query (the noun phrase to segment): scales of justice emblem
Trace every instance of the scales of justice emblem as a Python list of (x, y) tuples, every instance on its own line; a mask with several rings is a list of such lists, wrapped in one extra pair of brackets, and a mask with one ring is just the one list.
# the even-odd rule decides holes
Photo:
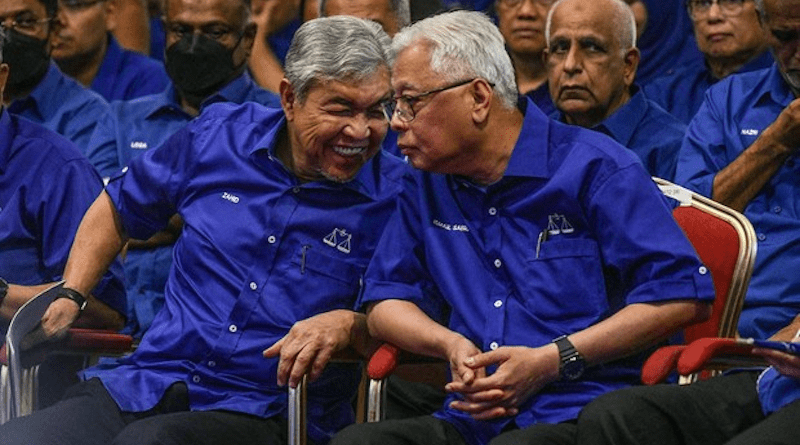
[(328, 245), (335, 248), (340, 251), (344, 253), (350, 253), (351, 249), (351, 242), (352, 234), (347, 233), (345, 229), (335, 228), (331, 233), (324, 237), (323, 242)]
[(574, 232), (574, 228), (563, 215), (556, 214), (548, 215), (548, 222), (547, 231), (549, 235), (568, 234)]

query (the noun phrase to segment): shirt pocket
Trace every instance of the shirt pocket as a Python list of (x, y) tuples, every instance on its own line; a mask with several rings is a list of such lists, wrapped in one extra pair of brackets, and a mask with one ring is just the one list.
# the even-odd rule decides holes
[(338, 308), (353, 309), (358, 295), (366, 265), (361, 265), (321, 252), (319, 248), (309, 248), (305, 247), (292, 259), (295, 281), (295, 289), (292, 293), (303, 297), (303, 301), (311, 301), (316, 302), (315, 306), (322, 310), (329, 310)]
[(562, 323), (569, 321), (575, 328), (587, 326), (595, 322), (599, 316), (606, 312), (608, 308), (602, 263), (597, 243), (590, 239), (553, 239), (540, 243), (537, 256), (535, 255), (527, 261), (527, 276), (524, 281), (523, 292), (525, 305), (535, 318), (542, 320), (553, 320)]

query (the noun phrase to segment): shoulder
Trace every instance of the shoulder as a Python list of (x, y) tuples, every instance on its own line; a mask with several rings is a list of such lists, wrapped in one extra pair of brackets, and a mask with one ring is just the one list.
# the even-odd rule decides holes
[(77, 166), (85, 170), (94, 171), (84, 156), (70, 140), (63, 136), (38, 124), (19, 116), (11, 115), (11, 125), (16, 128), (15, 145), (24, 152), (24, 158), (29, 165), (45, 165), (49, 167), (60, 169), (67, 165)]

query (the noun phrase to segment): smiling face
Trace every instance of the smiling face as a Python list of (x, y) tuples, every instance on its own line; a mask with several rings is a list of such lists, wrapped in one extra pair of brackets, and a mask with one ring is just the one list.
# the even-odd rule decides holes
[(765, 36), (760, 24), (757, 12), (753, 1), (748, 0), (743, 3), (741, 12), (735, 15), (726, 14), (717, 4), (712, 5), (707, 13), (694, 19), (693, 24), (695, 36), (698, 48), (709, 58), (741, 58), (748, 59), (762, 50)]
[(609, 6), (609, 2), (598, 0), (591, 2), (574, 0), (561, 3), (553, 14), (551, 25), (549, 47), (546, 51), (546, 63), (550, 93), (557, 108), (564, 113), (568, 123), (591, 127), (601, 122), (629, 99), (629, 88), (634, 79), (639, 56), (635, 47), (624, 51), (616, 28), (620, 20), (614, 20), (614, 8)]
[(326, 179), (338, 182), (350, 181), (365, 163), (380, 150), (381, 143), (388, 129), (388, 123), (385, 117), (382, 104), (390, 98), (389, 69), (382, 66), (377, 72), (363, 80), (347, 81), (330, 80), (317, 82), (311, 86), (304, 100), (300, 101), (286, 78), (281, 82), (281, 99), (288, 123), (291, 158), (287, 163), (298, 178), (304, 181)]

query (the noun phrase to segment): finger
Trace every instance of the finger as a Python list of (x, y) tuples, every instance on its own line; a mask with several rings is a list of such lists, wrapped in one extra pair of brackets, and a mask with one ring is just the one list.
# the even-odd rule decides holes
[(278, 365), (277, 374), (278, 384), (281, 386), (285, 385), (290, 376), (290, 373), (293, 367), (297, 355), (303, 351), (301, 350), (295, 350), (291, 343), (287, 344), (285, 341), (281, 348), (280, 357)]
[(286, 338), (287, 337), (283, 337), (268, 348), (264, 350), (262, 354), (266, 358), (274, 358), (278, 356), (281, 352), (282, 346)]
[(486, 391), (497, 388), (505, 387), (503, 379), (497, 376), (498, 372), (488, 377), (476, 378), (469, 383), (452, 381), (445, 387), (450, 386), (454, 392), (471, 393), (475, 393), (483, 391)]
[(491, 420), (503, 417), (508, 417), (515, 416), (518, 412), (517, 408), (496, 407), (471, 416), (476, 420)]
[(310, 369), (309, 376), (309, 381), (313, 382), (321, 376), (324, 370), (331, 358), (333, 353), (333, 349), (329, 347), (325, 347), (325, 348), (318, 350)]
[(457, 400), (449, 404), (450, 408), (464, 412), (473, 416), (492, 411), (496, 412), (500, 411), (505, 412), (505, 408), (501, 405), (495, 402), (471, 402), (464, 400)]
[(464, 365), (472, 369), (483, 368), (503, 361), (507, 358), (507, 354), (500, 347), (499, 349), (492, 351), (475, 355), (464, 360)]
[(289, 375), (288, 383), (290, 387), (295, 388), (300, 382), (302, 378), (309, 370), (309, 366), (313, 361), (317, 354), (317, 350), (312, 347), (305, 347), (298, 353), (293, 361)]
[(465, 400), (472, 402), (489, 402), (502, 400), (504, 394), (503, 390), (496, 388), (488, 389), (490, 390), (473, 391), (468, 387), (463, 390), (452, 390), (447, 385), (445, 389), (449, 392), (456, 392), (462, 395)]

